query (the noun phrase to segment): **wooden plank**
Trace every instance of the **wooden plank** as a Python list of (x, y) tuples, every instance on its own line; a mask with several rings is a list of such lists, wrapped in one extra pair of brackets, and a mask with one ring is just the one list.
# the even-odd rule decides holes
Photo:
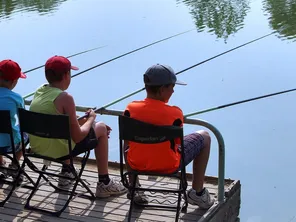
[[(76, 197), (70, 202), (69, 206), (61, 216), (60, 218), (56, 218), (33, 211), (28, 211), (23, 208), (30, 191), (19, 186), (7, 204), (1, 209), (0, 207), (0, 212), (4, 220), (12, 221), (12, 217), (16, 219), (25, 218), (29, 221), (34, 221), (38, 220), (45, 221), (54, 221), (58, 220), (65, 221), (79, 221), (84, 222), (101, 220), (108, 221), (121, 221), (126, 220), (128, 212), (130, 200), (127, 199), (125, 194), (120, 196), (104, 199), (96, 199), (93, 203), (88, 199)], [(47, 185), (48, 186), (42, 186), (39, 192), (33, 198), (33, 203), (45, 208), (53, 209), (57, 207), (61, 207), (63, 203), (61, 203), (67, 199), (67, 195), (53, 192), (53, 188)], [(133, 213), (133, 220), (142, 221), (174, 221), (175, 213), (174, 211), (161, 210), (135, 209)], [(141, 178), (141, 185), (156, 188), (176, 188), (178, 180), (160, 177), (151, 179), (145, 176)], [(207, 221), (207, 217), (217, 214), (213, 211), (205, 212), (207, 211), (197, 209), (197, 206), (193, 206), (189, 204), (187, 213), (185, 214), (181, 213), (180, 218), (181, 221), (196, 221), (203, 218)], [(82, 178), (85, 179), (90, 183), (89, 186), (95, 193), (97, 178), (96, 166), (94, 165), (88, 164), (83, 174)], [(238, 181), (228, 180), (225, 184), (226, 197), (230, 199), (233, 195), (237, 196), (237, 192), (234, 191)], [(217, 193), (217, 179), (210, 178), (205, 185), (213, 196), (216, 197)], [(118, 168), (109, 168), (110, 176), (119, 180), (120, 178)], [(37, 174), (33, 172), (26, 166), (26, 171), (35, 181), (37, 177)], [(56, 164), (52, 164), (52, 169), (57, 173), (61, 168)], [(42, 166), (41, 159), (35, 162), (37, 166)], [(4, 198), (3, 189), (0, 189), (0, 198)], [(216, 205), (214, 208), (217, 212), (222, 205)], [(80, 186), (77, 191), (84, 191)], [(228, 208), (227, 204), (221, 209)], [(189, 186), (190, 188), (190, 180), (188, 180)]]
[[(120, 209), (125, 211), (126, 213), (128, 210), (130, 201), (126, 199), (118, 197), (119, 198), (113, 198), (109, 201), (102, 199), (96, 201), (96, 206), (107, 207), (107, 213), (111, 210), (120, 208)], [(43, 202), (44, 205), (46, 205), (54, 200), (53, 198), (57, 197), (59, 195), (60, 202), (61, 202), (61, 200), (66, 200), (66, 195), (63, 195), (56, 193), (47, 192), (45, 188), (39, 195), (37, 192), (37, 201), (35, 195), (34, 200), (37, 204)], [(74, 209), (75, 208), (80, 209), (77, 211), (80, 211), (90, 207), (91, 205), (91, 201), (87, 199), (81, 198), (75, 198), (70, 202), (70, 206)], [(147, 215), (148, 214), (153, 217), (156, 215), (160, 215), (165, 216), (169, 218), (175, 216), (174, 212), (167, 211), (154, 210), (152, 211), (147, 211)], [(17, 190), (18, 196), (21, 192), (22, 193), (27, 195), (22, 195), (23, 203), (24, 204), (27, 196), (28, 196), (29, 191), (23, 188), (21, 188)], [(194, 207), (191, 208), (189, 204), (188, 212), (189, 211), (195, 211), (195, 214), (191, 219), (193, 219), (200, 214), (201, 215), (204, 213), (196, 211)], [(16, 198), (15, 195), (9, 200), (11, 201), (15, 200), (12, 198)], [(106, 207), (105, 209), (100, 209), (102, 211), (106, 211)], [(61, 206), (61, 203), (57, 203), (59, 204), (56, 205)], [(48, 194), (52, 194), (51, 198)], [(97, 212), (98, 209), (93, 209)], [(47, 201), (44, 200), (46, 199)]]
[[(127, 212), (127, 210), (116, 209), (115, 207), (111, 207), (110, 209), (107, 207), (103, 207), (103, 210), (99, 211), (95, 210), (97, 207), (97, 205), (87, 208), (87, 212), (85, 209), (81, 210), (75, 210), (76, 207), (70, 206), (70, 213), (68, 213), (68, 208), (61, 216), (61, 218), (69, 219), (77, 221), (85, 221), (84, 219), (79, 217), (80, 216), (87, 217), (87, 218), (91, 217), (95, 217), (97, 219), (108, 219), (120, 221), (124, 220), (126, 216)], [(139, 210), (137, 210), (132, 213), (137, 216), (133, 218), (137, 218), (147, 220), (153, 219), (154, 220), (161, 221), (173, 219), (173, 218), (168, 217), (165, 215), (152, 215), (144, 214)], [(21, 212), (21, 216), (26, 216), (26, 211), (22, 209), (22, 205), (18, 204), (18, 206), (16, 206), (15, 202), (18, 202), (17, 198), (13, 197), (10, 202), (9, 202), (5, 208), (10, 208), (14, 207)], [(36, 217), (40, 214), (36, 213), (35, 213)], [(195, 216), (192, 220), (194, 221), (196, 218)], [(114, 210), (115, 208), (116, 212)]]

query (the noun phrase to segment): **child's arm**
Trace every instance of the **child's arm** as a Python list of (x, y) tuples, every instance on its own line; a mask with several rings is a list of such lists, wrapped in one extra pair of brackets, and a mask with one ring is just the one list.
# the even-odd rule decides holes
[(96, 114), (91, 110), (87, 119), (85, 123), (81, 126), (80, 126), (76, 116), (76, 110), (74, 100), (72, 96), (65, 92), (64, 91), (55, 101), (55, 105), (58, 110), (63, 113), (68, 115), (69, 117), (71, 133), (71, 137), (74, 142), (77, 143), (79, 142), (86, 137), (89, 132), (90, 128), (91, 128), (96, 116)]

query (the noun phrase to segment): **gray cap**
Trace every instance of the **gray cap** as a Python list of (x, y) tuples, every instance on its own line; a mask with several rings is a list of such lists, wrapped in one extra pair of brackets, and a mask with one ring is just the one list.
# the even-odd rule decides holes
[(153, 86), (154, 84), (155, 86), (162, 85), (173, 84), (184, 85), (188, 85), (185, 83), (177, 80), (176, 75), (172, 68), (170, 66), (166, 65), (163, 65), (157, 64), (148, 68), (144, 75), (144, 83), (147, 85)]

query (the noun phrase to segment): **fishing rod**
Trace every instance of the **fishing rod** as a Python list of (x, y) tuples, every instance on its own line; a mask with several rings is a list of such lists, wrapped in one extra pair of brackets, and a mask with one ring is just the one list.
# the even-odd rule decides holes
[[(196, 112), (191, 113), (184, 115), (184, 118), (188, 118), (188, 117), (204, 113), (221, 109), (232, 106), (240, 104), (249, 102), (274, 96), (291, 92), (296, 91), (296, 87), (292, 89), (286, 90), (274, 93), (264, 95), (243, 100), (215, 107), (211, 108)], [(96, 113), (100, 113), (105, 111), (107, 109), (104, 107), (102, 107), (98, 109), (89, 107), (82, 107), (78, 106), (75, 108), (82, 112), (83, 111), (87, 111), (87, 109), (94, 109)], [(88, 114), (85, 115), (80, 117), (79, 116), (78, 120), (82, 119), (88, 116)], [(25, 101), (25, 103), (26, 105), (30, 105), (31, 101)]]
[[(67, 58), (75, 57), (75, 56), (79, 55), (92, 51), (102, 48), (106, 47), (106, 45), (105, 45), (103, 46), (102, 46), (91, 49), (80, 52), (66, 57)], [(42, 66), (39, 66), (35, 68), (33, 68), (24, 72), (25, 73), (27, 74), (28, 73), (41, 68), (45, 66), (44, 65), (40, 65)]]
[[(135, 52), (143, 49), (156, 44), (164, 41), (178, 36), (192, 31), (197, 29), (193, 29), (183, 32), (179, 33), (168, 37), (154, 42), (136, 49), (123, 54), (101, 63), (97, 65), (80, 72), (71, 76), (71, 78), (73, 78), (82, 74), (86, 72), (96, 68), (103, 65), (118, 59), (122, 57), (126, 56)], [(33, 95), (35, 93), (33, 92), (23, 97), (23, 99), (25, 99)]]
[[(238, 46), (226, 51), (219, 54), (203, 61), (189, 67), (176, 73), (176, 75), (178, 75), (182, 73), (200, 65), (214, 59), (230, 52), (235, 50), (252, 43), (258, 41), (271, 35), (277, 32), (275, 31), (272, 32), (261, 37), (257, 38), (253, 40)], [(118, 99), (105, 105), (100, 108), (96, 109), (96, 111), (102, 110), (107, 108), (119, 102), (136, 94), (146, 89), (145, 88), (145, 87), (142, 88), (137, 90)]]
[(278, 92), (274, 93), (268, 94), (265, 95), (252, 98), (239, 101), (223, 105), (211, 108), (196, 112), (190, 113), (186, 115), (184, 115), (185, 118), (196, 115), (212, 111), (221, 109), (232, 106), (244, 103), (269, 97), (281, 94), (288, 93), (294, 91), (296, 91), (296, 88), (292, 89), (291, 89)]

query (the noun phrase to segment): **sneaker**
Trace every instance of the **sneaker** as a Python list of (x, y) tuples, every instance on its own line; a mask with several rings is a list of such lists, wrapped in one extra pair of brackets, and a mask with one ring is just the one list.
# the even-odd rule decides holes
[(96, 192), (96, 196), (100, 198), (110, 197), (112, 195), (119, 195), (123, 194), (127, 192), (127, 189), (120, 183), (112, 179), (111, 179), (109, 183), (110, 184), (105, 185), (103, 182), (99, 182), (97, 183)]
[[(133, 199), (135, 204), (142, 205), (147, 205), (149, 201), (148, 197), (145, 195), (144, 191), (135, 191), (134, 195), (134, 199)], [(128, 199), (131, 199), (131, 193), (132, 192), (128, 191), (127, 196)], [(141, 187), (141, 185), (140, 184), (136, 184), (136, 187)]]
[(209, 192), (206, 188), (204, 188), (204, 192), (201, 196), (197, 196), (195, 190), (191, 188), (192, 189), (188, 190), (187, 196), (188, 198), (188, 202), (193, 205), (197, 205), (202, 209), (208, 209), (214, 204), (214, 200), (212, 199), (211, 198)]
[[(64, 188), (68, 187), (72, 185), (74, 181), (69, 179), (59, 177), (58, 186), (58, 187), (63, 188)], [(65, 176), (71, 178), (73, 178), (74, 180), (75, 177), (72, 172), (61, 172), (60, 171), (59, 176)]]

